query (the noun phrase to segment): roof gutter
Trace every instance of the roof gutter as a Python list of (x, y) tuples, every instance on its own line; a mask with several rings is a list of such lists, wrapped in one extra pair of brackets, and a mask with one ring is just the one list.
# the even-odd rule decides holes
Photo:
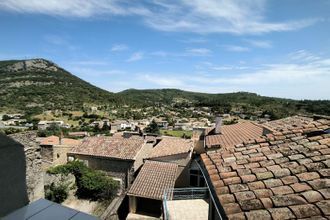
[(228, 219), (221, 204), (220, 203), (216, 198), (215, 200), (216, 193), (210, 180), (209, 176), (205, 174), (204, 170), (198, 161), (196, 159), (194, 160), (200, 169), (202, 173), (205, 180), (207, 186), (209, 190), (210, 196), (214, 205), (218, 215), (221, 220), (226, 220)]

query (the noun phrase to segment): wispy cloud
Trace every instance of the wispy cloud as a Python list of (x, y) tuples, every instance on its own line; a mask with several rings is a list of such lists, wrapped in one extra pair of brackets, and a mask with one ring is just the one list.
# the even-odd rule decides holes
[(160, 86), (165, 87), (169, 87), (174, 88), (180, 86), (184, 85), (184, 81), (178, 78), (170, 77), (166, 76), (168, 75), (166, 73), (165, 76), (161, 76), (165, 74), (142, 74), (142, 76), (141, 80), (143, 80), (154, 84)]
[(248, 34), (257, 34), (273, 32), (288, 31), (300, 29), (311, 25), (319, 20), (316, 18), (308, 18), (300, 20), (277, 22), (269, 22), (265, 16), (268, 0), (233, 0), (229, 1), (209, 0), (202, 1), (198, 0), (179, 0), (175, 1), (155, 0), (146, 2), (142, 1), (96, 0), (83, 1), (77, 0), (50, 0), (46, 3), (42, 0), (33, 0), (29, 1), (23, 0), (7, 0), (0, 2), (0, 10), (6, 10), (21, 13), (34, 13), (68, 17), (79, 17), (83, 18), (107, 16), (137, 16), (141, 18), (140, 20), (150, 27), (158, 30), (165, 31), (207, 33), (219, 33)]
[(235, 52), (246, 52), (250, 50), (248, 47), (239, 46), (235, 45), (226, 45), (222, 46), (228, 51)]
[(144, 53), (142, 52), (136, 52), (132, 54), (126, 61), (128, 62), (132, 62), (142, 60), (144, 57)]
[(259, 65), (258, 67), (240, 66), (241, 67), (215, 65), (207, 62), (203, 64), (207, 69), (200, 70), (203, 74), (192, 73), (186, 74), (170, 74), (162, 73), (145, 74), (142, 78), (145, 82), (149, 82), (148, 87), (160, 88), (163, 87), (173, 87), (197, 91), (217, 93), (222, 92), (248, 91), (266, 95), (300, 99), (304, 98), (315, 99), (330, 99), (328, 88), (330, 80), (330, 58), (326, 58), (315, 55), (304, 50), (300, 50), (287, 55), (281, 63), (274, 63)]
[(54, 34), (49, 34), (44, 36), (44, 40), (49, 44), (57, 46), (64, 46), (70, 50), (73, 51), (79, 49), (75, 45), (70, 42), (67, 36), (58, 35)]
[(212, 51), (210, 49), (204, 48), (189, 48), (191, 49), (186, 49), (186, 55), (199, 56), (208, 56), (210, 55)]
[(260, 48), (272, 48), (272, 46), (273, 46), (271, 41), (263, 40), (256, 40), (246, 39), (248, 40), (244, 40), (252, 46)]
[(67, 17), (88, 17), (104, 15), (117, 15), (121, 16), (130, 15), (136, 15), (147, 16), (149, 13), (147, 9), (137, 4), (128, 4), (130, 3), (125, 1), (111, 0), (112, 1), (104, 0), (88, 0), (84, 1), (76, 0), (49, 0), (46, 2), (42, 0), (32, 0), (28, 1), (22, 0), (7, 0), (5, 1), (1, 1), (0, 4), (2, 10), (7, 10), (22, 13), (33, 13)]
[(111, 51), (116, 52), (124, 51), (129, 49), (129, 47), (127, 45), (123, 44), (116, 44), (112, 46)]
[(116, 75), (124, 74), (125, 72), (126, 71), (120, 70), (115, 70), (117, 69), (109, 70), (101, 69), (84, 67), (74, 66), (68, 66), (67, 69), (73, 73), (79, 75), (77, 76), (86, 77), (106, 77)]

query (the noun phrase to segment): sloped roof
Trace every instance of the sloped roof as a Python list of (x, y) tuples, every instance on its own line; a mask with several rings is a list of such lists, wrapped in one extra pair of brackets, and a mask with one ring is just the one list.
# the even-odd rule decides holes
[(104, 157), (121, 159), (130, 160), (134, 160), (137, 154), (140, 150), (144, 144), (143, 138), (135, 136), (129, 138), (117, 137), (109, 137), (104, 136), (100, 137), (88, 137), (84, 138), (82, 143), (71, 150), (70, 154), (86, 155)]
[(72, 220), (97, 220), (98, 218), (88, 214), (79, 211), (74, 209), (69, 208), (53, 202), (43, 199), (38, 200), (33, 202), (21, 208), (14, 211), (1, 219), (4, 220), (11, 220), (26, 219), (37, 220), (46, 219), (53, 220), (51, 219)]
[(306, 133), (328, 129), (330, 126), (330, 120), (317, 120), (314, 127), (306, 128), (299, 130), (294, 129), (285, 131), (285, 134), (281, 132), (274, 134), (269, 134), (264, 138), (252, 141), (250, 143), (240, 144), (232, 148), (224, 148), (202, 154), (201, 157), (217, 195), (217, 198), (229, 219), (266, 219), (305, 218), (330, 217), (330, 134), (323, 134), (307, 137)]
[(80, 142), (82, 141), (78, 140), (69, 138), (63, 138), (60, 140), (60, 144), (63, 145), (72, 146), (76, 146), (82, 143)]
[(313, 118), (303, 116), (295, 115), (297, 116), (293, 116), (277, 120), (270, 121), (262, 124), (264, 127), (275, 132), (276, 131), (280, 132), (284, 132), (292, 130), (296, 130), (308, 128), (312, 128), (316, 126), (320, 126), (323, 124), (320, 122), (325, 122), (326, 120), (327, 119), (313, 120)]
[(193, 149), (193, 144), (192, 140), (173, 137), (163, 137), (161, 141), (153, 148), (148, 158), (153, 158), (167, 156), (179, 154), (183, 153), (187, 153)]
[(40, 145), (59, 145), (60, 141), (59, 137), (57, 136), (53, 136), (55, 135), (44, 138), (41, 142)]
[(144, 164), (140, 172), (136, 178), (128, 192), (128, 196), (129, 195), (160, 200), (163, 198), (164, 191), (170, 188), (174, 188), (177, 174), (178, 165), (173, 163), (162, 162), (156, 161), (151, 161), (147, 160)]
[(206, 146), (207, 148), (218, 147), (234, 147), (234, 145), (242, 143), (245, 141), (247, 141), (261, 137), (266, 131), (267, 130), (262, 127), (250, 122), (242, 122), (244, 123), (239, 123), (231, 125), (225, 125), (221, 127), (221, 134), (210, 135), (206, 136)]

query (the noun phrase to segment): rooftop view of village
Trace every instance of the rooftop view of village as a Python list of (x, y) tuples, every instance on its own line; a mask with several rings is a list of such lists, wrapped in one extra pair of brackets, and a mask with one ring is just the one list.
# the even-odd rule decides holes
[(239, 220), (330, 219), (330, 35), (329, 15), (330, 5), (327, 0), (294, 0), (279, 3), (275, 0), (187, 1), (152, 0), (148, 1), (66, 0), (41, 1), (5, 0), (0, 2), (0, 25), (3, 31), (0, 38), (0, 219), (5, 220)]

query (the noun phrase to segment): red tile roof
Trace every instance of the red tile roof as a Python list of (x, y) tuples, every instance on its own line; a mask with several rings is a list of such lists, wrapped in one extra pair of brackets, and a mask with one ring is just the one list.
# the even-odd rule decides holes
[(134, 160), (137, 154), (140, 150), (144, 144), (144, 141), (142, 137), (137, 137), (135, 136), (130, 138), (116, 137), (107, 137), (103, 136), (101, 137), (89, 137), (85, 138), (81, 144), (76, 147), (74, 147), (70, 153), (71, 154), (87, 155), (103, 157), (115, 158), (119, 159)]
[(283, 132), (291, 130), (297, 130), (301, 129), (310, 128), (317, 126), (321, 126), (323, 122), (327, 121), (325, 119), (317, 120), (318, 121), (313, 120), (313, 118), (301, 116), (291, 116), (293, 117), (289, 117), (264, 123), (262, 124), (261, 125), (270, 130), (274, 131)]
[(312, 131), (328, 129), (330, 126), (330, 120), (318, 120), (313, 128), (304, 128), (299, 131), (295, 129), (289, 131), (268, 135), (262, 139), (254, 140), (254, 143), (239, 144), (232, 148), (222, 148), (215, 151), (210, 151), (201, 155), (201, 157), (217, 195), (217, 198), (229, 219), (265, 219), (304, 218), (313, 218), (330, 217), (330, 134), (325, 134), (308, 137), (304, 134)]
[(193, 144), (192, 140), (173, 137), (163, 137), (161, 141), (153, 148), (148, 158), (152, 158), (159, 157), (167, 156), (190, 152), (193, 148)]
[(57, 136), (50, 136), (45, 138), (41, 141), (40, 145), (59, 145), (60, 141), (59, 137)]
[(82, 143), (81, 142), (80, 140), (79, 140), (67, 138), (63, 138), (60, 140), (60, 144), (62, 145), (71, 146), (76, 146)]
[(147, 160), (143, 166), (141, 170), (128, 192), (128, 195), (153, 199), (162, 200), (165, 189), (174, 188), (177, 174), (178, 165), (173, 163), (162, 162), (156, 161), (151, 161)]
[(242, 142), (247, 141), (261, 137), (266, 131), (267, 130), (262, 127), (250, 122), (242, 122), (244, 123), (239, 123), (231, 125), (225, 125), (221, 127), (221, 134), (210, 135), (206, 136), (206, 147), (208, 148), (219, 147), (233, 147), (237, 144), (244, 143)]

